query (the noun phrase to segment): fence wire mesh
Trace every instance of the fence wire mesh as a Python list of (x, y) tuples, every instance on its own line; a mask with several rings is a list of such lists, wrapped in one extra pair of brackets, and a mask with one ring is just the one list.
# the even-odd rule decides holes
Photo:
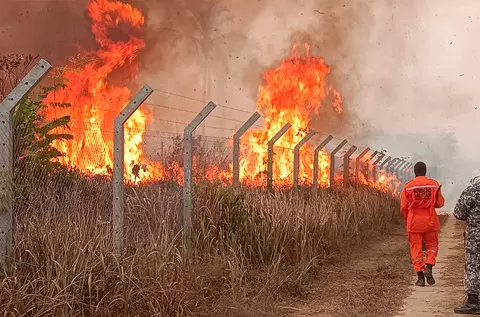
[[(11, 154), (13, 158), (14, 237), (20, 257), (26, 257), (29, 246), (21, 243), (40, 243), (47, 233), (54, 236), (64, 247), (93, 248), (106, 251), (112, 248), (112, 217), (113, 187), (111, 178), (114, 162), (114, 119), (128, 101), (122, 94), (117, 101), (102, 99), (92, 105), (90, 96), (85, 99), (75, 97), (73, 103), (62, 93), (49, 94), (47, 98), (41, 96), (41, 89), (37, 89), (19, 104), (13, 116), (14, 145)], [(185, 204), (183, 188), (185, 168), (184, 130), (205, 106), (202, 101), (161, 93), (143, 104), (124, 125), (124, 239), (126, 250), (152, 246), (165, 250), (182, 242), (179, 234), (185, 227), (181, 214)], [(192, 220), (196, 233), (205, 231), (205, 206), (212, 206), (220, 189), (233, 185), (233, 136), (254, 113), (218, 105), (192, 134), (193, 205)], [(319, 152), (318, 162), (314, 162), (314, 150), (329, 136), (315, 133), (299, 150), (298, 169), (298, 186), (311, 187), (313, 183), (313, 165), (318, 164), (318, 187), (329, 187), (332, 170), (335, 185), (342, 183), (346, 176), (352, 184), (357, 181), (367, 184), (375, 171), (367, 155), (359, 164), (359, 180), (355, 179), (356, 160), (362, 148), (356, 150), (346, 162), (344, 158), (352, 144), (340, 146), (344, 140), (333, 138)], [(268, 143), (277, 132), (266, 127), (264, 118), (260, 117), (240, 137), (239, 166), (239, 178), (242, 186), (252, 189), (268, 187)], [(272, 187), (278, 190), (290, 188), (294, 183), (294, 147), (306, 135), (292, 128), (287, 130), (273, 145), (272, 162)], [(388, 163), (377, 168), (376, 175), (392, 190), (399, 184), (386, 171)], [(85, 92), (69, 89), (70, 94), (79, 97)], [(35, 230), (41, 225), (49, 224), (46, 231)], [(212, 210), (207, 210), (207, 214), (218, 221)], [(96, 232), (94, 240), (88, 235), (89, 230)], [(405, 178), (400, 169), (391, 171)], [(330, 154), (337, 148), (333, 161)], [(27, 235), (35, 239), (24, 239)], [(202, 244), (196, 241), (196, 248)]]

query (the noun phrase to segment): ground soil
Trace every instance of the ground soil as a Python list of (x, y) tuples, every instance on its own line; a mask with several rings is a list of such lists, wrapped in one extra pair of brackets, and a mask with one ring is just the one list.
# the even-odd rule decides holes
[(413, 286), (416, 277), (410, 262), (407, 238), (407, 234), (401, 229), (385, 235), (380, 241), (371, 243), (348, 254), (342, 264), (333, 265), (321, 271), (323, 276), (312, 284), (309, 296), (300, 302), (289, 305), (287, 315), (293, 317), (379, 316), (386, 317), (416, 317), (455, 316), (452, 309), (463, 302), (463, 270), (464, 266), (463, 245), (463, 224), (458, 222), (453, 217), (449, 216), (440, 233), (440, 250), (438, 258), (438, 263), (434, 271), (437, 281), (436, 285), (420, 288)]
[(437, 317), (460, 316), (453, 313), (453, 307), (462, 305), (464, 298), (463, 282), (464, 262), (463, 235), (464, 227), (464, 223), (456, 221), (453, 217), (450, 216), (440, 236), (440, 248), (438, 262), (435, 268), (435, 275), (437, 282), (433, 287), (417, 288), (419, 287), (411, 288), (409, 296), (405, 300), (401, 312), (396, 316), (401, 317), (408, 317), (412, 316), (421, 317)]

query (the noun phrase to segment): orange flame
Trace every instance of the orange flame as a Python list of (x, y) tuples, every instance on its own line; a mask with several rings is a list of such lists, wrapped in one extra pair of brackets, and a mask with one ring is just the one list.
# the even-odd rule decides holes
[[(310, 118), (311, 114), (317, 114), (328, 92), (332, 92), (335, 99), (333, 106), (338, 115), (342, 112), (340, 94), (334, 90), (331, 86), (327, 86), (326, 80), (330, 70), (322, 58), (310, 56), (309, 47), (306, 43), (304, 57), (299, 53), (294, 46), (290, 57), (286, 59), (276, 68), (264, 73), (265, 86), (259, 86), (257, 109), (265, 116), (265, 128), (248, 133), (243, 138), (248, 142), (242, 147), (241, 172), (240, 178), (245, 184), (256, 185), (265, 184), (265, 174), (268, 154), (267, 147), (268, 142), (285, 124), (290, 123), (292, 127), (274, 144), (275, 160), (273, 168), (274, 182), (278, 186), (293, 184), (293, 149), (306, 135), (310, 129)], [(300, 149), (299, 172), (300, 183), (307, 184), (313, 184), (313, 148), (307, 144)], [(320, 175), (319, 184), (328, 186), (328, 176), (329, 156), (323, 152), (319, 156), (319, 169)]]
[[(127, 87), (113, 83), (118, 74), (126, 74), (130, 79), (135, 79), (138, 71), (136, 60), (138, 52), (145, 47), (145, 41), (131, 33), (140, 33), (144, 26), (144, 17), (140, 10), (122, 2), (105, 0), (93, 0), (88, 5), (88, 13), (92, 20), (92, 31), (99, 46), (96, 51), (88, 52), (80, 65), (72, 61), (63, 75), (67, 81), (67, 88), (51, 92), (46, 98), (46, 103), (72, 103), (72, 108), (53, 107), (46, 110), (46, 119), (52, 119), (64, 116), (71, 116), (70, 130), (57, 132), (73, 134), (73, 140), (55, 141), (54, 146), (66, 155), (56, 159), (63, 164), (73, 167), (88, 175), (111, 175), (113, 164), (113, 124), (116, 117), (133, 96)], [(274, 145), (274, 156), (273, 175), (275, 187), (293, 184), (293, 149), (306, 135), (310, 129), (310, 120), (326, 102), (329, 94), (332, 108), (339, 116), (343, 112), (341, 95), (333, 86), (326, 84), (330, 69), (322, 58), (310, 56), (310, 47), (306, 44), (304, 54), (300, 54), (294, 46), (291, 54), (277, 68), (264, 72), (264, 85), (259, 86), (257, 108), (265, 116), (265, 128), (247, 133), (243, 138), (244, 142), (241, 147), (240, 176), (242, 183), (252, 186), (264, 186), (266, 182), (267, 156), (267, 143), (285, 124), (290, 123), (291, 127)], [(140, 107), (125, 124), (125, 182), (132, 184), (149, 181), (170, 179), (183, 184), (183, 170), (180, 162), (173, 161), (164, 167), (145, 158), (142, 148), (145, 126), (152, 116)], [(299, 183), (307, 185), (313, 184), (313, 147), (306, 143), (300, 150)], [(319, 186), (329, 186), (330, 156), (325, 152), (319, 152)], [(208, 180), (219, 180), (225, 183), (231, 182), (232, 172), (213, 165), (200, 176)], [(383, 191), (394, 190), (395, 179), (389, 175), (380, 175), (378, 182), (362, 180), (364, 184)], [(124, 26), (129, 26), (131, 30), (126, 36), (120, 32)], [(197, 165), (195, 157), (193, 162), (194, 170)], [(124, 40), (116, 40), (121, 34)]]
[[(120, 87), (111, 83), (110, 78), (113, 72), (131, 66), (129, 76), (132, 80), (136, 76), (137, 68), (134, 62), (139, 50), (145, 48), (145, 41), (130, 34), (126, 41), (114, 41), (109, 37), (113, 31), (118, 31), (121, 24), (127, 23), (133, 30), (142, 31), (144, 23), (144, 17), (140, 11), (127, 4), (119, 2), (110, 2), (106, 0), (94, 0), (88, 4), (88, 13), (92, 20), (92, 31), (97, 42), (100, 46), (97, 51), (88, 53), (89, 59), (81, 66), (79, 72), (71, 67), (64, 74), (67, 81), (67, 88), (50, 93), (46, 98), (46, 102), (72, 103), (72, 108), (49, 108), (45, 116), (49, 119), (69, 115), (71, 119), (71, 130), (65, 132), (70, 133), (74, 136), (73, 140), (65, 141), (55, 141), (54, 146), (66, 155), (58, 159), (63, 164), (74, 167), (87, 174), (104, 175), (110, 175), (113, 165), (113, 133), (112, 129), (115, 118), (131, 99), (132, 95), (128, 87)], [(126, 182), (134, 183), (163, 178), (163, 170), (160, 164), (151, 162), (143, 156), (142, 142), (147, 120), (151, 116), (144, 110), (139, 108), (125, 124), (125, 178)]]
[(371, 154), (368, 152), (362, 160), (363, 165), (364, 167), (366, 162), (366, 170), (362, 171), (359, 176), (360, 176), (360, 184), (366, 185), (373, 188), (383, 192), (391, 192), (394, 194), (398, 191), (401, 184), (397, 179), (395, 175), (388, 174), (382, 170), (379, 171), (378, 176), (376, 180), (368, 179), (365, 175), (371, 172), (373, 168), (373, 162)]

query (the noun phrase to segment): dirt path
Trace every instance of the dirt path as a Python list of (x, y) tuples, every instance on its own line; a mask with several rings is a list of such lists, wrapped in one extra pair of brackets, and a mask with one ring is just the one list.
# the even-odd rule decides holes
[(403, 298), (407, 296), (412, 270), (408, 253), (407, 236), (403, 229), (386, 234), (380, 242), (374, 242), (365, 243), (363, 247), (344, 255), (338, 255), (345, 258), (344, 263), (326, 268), (321, 272), (322, 278), (314, 283), (310, 296), (303, 302), (297, 304), (294, 312), (289, 316), (300, 317), (370, 316), (393, 317), (396, 312), (392, 312), (392, 307), (401, 307)]
[(436, 285), (432, 287), (419, 288), (412, 286), (416, 277), (410, 262), (407, 234), (402, 230), (388, 234), (381, 242), (371, 243), (347, 256), (347, 260), (343, 264), (325, 268), (322, 278), (312, 286), (311, 295), (291, 309), (289, 316), (302, 317), (370, 316), (394, 317), (416, 317), (455, 316), (452, 309), (463, 301), (463, 269), (464, 265), (463, 248), (463, 226), (450, 216), (440, 234), (440, 249), (437, 266), (435, 268)]
[(437, 282), (433, 287), (428, 287), (422, 288), (412, 287), (410, 295), (405, 300), (402, 311), (397, 317), (435, 317), (460, 316), (453, 313), (453, 307), (461, 304), (463, 299), (463, 274), (464, 268), (463, 233), (463, 224), (456, 221), (453, 217), (449, 217), (449, 219), (442, 230), (440, 237), (440, 247), (438, 259), (438, 263), (435, 268), (435, 275)]

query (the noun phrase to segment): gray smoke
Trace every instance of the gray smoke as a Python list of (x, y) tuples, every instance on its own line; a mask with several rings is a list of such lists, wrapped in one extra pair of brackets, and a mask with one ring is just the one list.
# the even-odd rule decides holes
[[(263, 0), (219, 0), (177, 0), (165, 1), (140, 0), (131, 2), (145, 11), (147, 48), (142, 54), (139, 81), (158, 89), (149, 100), (150, 104), (167, 106), (194, 112), (202, 108), (206, 99), (222, 105), (253, 113), (262, 72), (277, 65), (290, 51), (293, 43), (310, 42), (312, 55), (323, 56), (333, 71), (329, 79), (342, 94), (345, 113), (340, 119), (328, 109), (322, 109), (321, 116), (312, 118), (312, 127), (360, 145), (369, 145), (375, 149), (387, 149), (392, 156), (407, 156), (424, 161), (436, 171), (434, 176), (441, 180), (449, 209), (477, 166), (480, 154), (475, 145), (479, 119), (476, 80), (480, 47), (474, 39), (480, 30), (480, 4), (473, 0), (423, 2), (392, 0), (343, 1), (339, 0)], [(86, 0), (78, 1), (5, 1), (0, 3), (0, 52), (40, 54), (54, 63), (61, 64), (67, 57), (76, 53), (77, 47), (92, 48), (95, 44), (89, 29), (90, 25), (85, 13)], [(184, 124), (195, 115), (151, 105), (155, 119), (149, 127), (152, 131), (163, 130), (181, 134)], [(214, 136), (229, 136), (242, 123), (208, 118), (201, 133)], [(217, 116), (246, 120), (250, 114), (220, 107), (214, 111)], [(177, 93), (179, 97), (159, 90)], [(187, 96), (200, 101), (181, 97)]]
[(385, 146), (393, 155), (408, 155), (420, 160), (437, 169), (436, 175), (442, 183), (447, 199), (447, 210), (452, 208), (456, 199), (470, 178), (472, 170), (478, 168), (479, 151), (475, 148), (477, 123), (480, 118), (477, 108), (479, 96), (476, 92), (475, 84), (478, 52), (480, 48), (476, 42), (471, 40), (480, 29), (480, 7), (477, 2), (464, 0), (455, 2), (441, 0), (434, 3), (418, 2), (414, 6), (397, 1), (394, 6), (386, 2), (382, 5), (376, 6), (376, 12), (369, 38), (369, 45), (362, 50), (363, 62), (356, 64), (362, 71), (362, 82), (369, 86), (356, 90), (354, 103), (357, 115), (375, 127), (370, 137), (370, 143), (376, 146)]

